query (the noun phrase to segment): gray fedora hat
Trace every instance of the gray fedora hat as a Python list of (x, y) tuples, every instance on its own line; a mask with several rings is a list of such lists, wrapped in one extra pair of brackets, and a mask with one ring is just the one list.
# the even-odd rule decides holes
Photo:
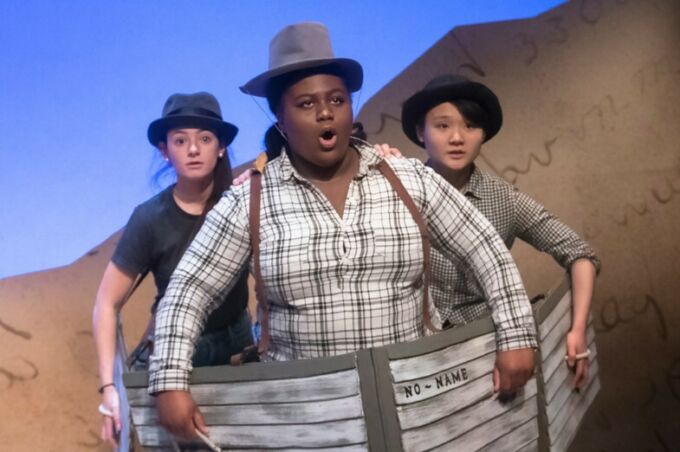
[(281, 30), (270, 42), (269, 55), (269, 69), (263, 73), (253, 78), (240, 88), (242, 92), (255, 96), (266, 97), (268, 84), (273, 78), (299, 70), (325, 66), (334, 66), (340, 71), (349, 91), (354, 93), (361, 87), (363, 79), (363, 71), (361, 65), (355, 60), (335, 57), (332, 48), (327, 28), (323, 24), (314, 22), (305, 22), (288, 26)]
[(238, 129), (235, 125), (223, 121), (220, 107), (218, 101), (212, 94), (204, 92), (189, 94), (173, 94), (167, 99), (162, 111), (162, 117), (152, 122), (148, 127), (147, 136), (152, 145), (157, 146), (159, 142), (165, 141), (167, 132), (174, 128), (196, 128), (214, 131), (223, 145), (228, 146), (236, 136)]

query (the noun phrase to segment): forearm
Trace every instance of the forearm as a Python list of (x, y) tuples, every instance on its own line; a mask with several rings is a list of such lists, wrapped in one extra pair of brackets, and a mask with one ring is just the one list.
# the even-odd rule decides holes
[(102, 385), (112, 383), (114, 370), (114, 359), (116, 351), (117, 317), (125, 302), (125, 297), (132, 285), (137, 275), (125, 272), (110, 261), (106, 269), (99, 287), (93, 312), (93, 334), (97, 351), (98, 359), (100, 380)]
[(117, 317), (118, 311), (113, 303), (108, 303), (98, 300), (93, 313), (93, 331), (98, 359), (98, 365), (100, 384), (105, 385), (113, 382), (114, 368), (114, 359), (116, 351)]
[(582, 258), (577, 260), (572, 263), (570, 270), (572, 290), (572, 305), (573, 305), (571, 330), (575, 332), (585, 333), (588, 318), (591, 308), (595, 277), (596, 277), (596, 271), (595, 267), (589, 259)]

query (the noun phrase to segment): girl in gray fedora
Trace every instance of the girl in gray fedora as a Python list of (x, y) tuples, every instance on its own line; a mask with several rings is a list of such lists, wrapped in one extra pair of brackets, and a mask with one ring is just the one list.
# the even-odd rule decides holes
[[(592, 248), (571, 229), (551, 214), (540, 204), (504, 180), (479, 169), (473, 162), (479, 155), (483, 144), (499, 132), (502, 122), (502, 111), (497, 96), (485, 85), (457, 75), (443, 75), (433, 79), (404, 102), (402, 110), (402, 128), (408, 138), (427, 152), (429, 159), (427, 164), (467, 198), (493, 225), (509, 249), (516, 237), (549, 254), (570, 273), (573, 299), (573, 319), (571, 329), (566, 338), (568, 364), (574, 371), (573, 386), (578, 387), (586, 383), (588, 370), (586, 329), (593, 291), (595, 276), (600, 264)], [(489, 312), (484, 292), (475, 279), (451, 263), (441, 252), (433, 251), (433, 299), (446, 324), (452, 326), (467, 323)]]
[[(528, 299), (509, 251), (488, 221), (459, 193), (431, 169), (417, 161), (400, 159), (385, 163), (371, 146), (351, 138), (353, 121), (351, 93), (361, 88), (363, 73), (358, 61), (333, 56), (326, 28), (319, 23), (302, 23), (283, 28), (270, 43), (269, 69), (240, 88), (247, 94), (266, 98), (285, 142), (280, 156), (267, 163), (260, 177), (259, 256), (262, 291), (257, 295), (266, 299), (269, 343), (264, 359), (285, 360), (331, 356), (423, 337), (430, 318), (436, 324), (438, 318), (427, 308), (424, 235), (429, 235), (432, 245), (448, 258), (470, 267), (493, 305), (510, 307), (495, 311), (501, 350), (498, 364), (508, 383), (504, 389), (515, 390), (530, 378), (534, 365), (535, 329)], [(195, 438), (197, 430), (208, 432), (188, 389), (193, 344), (216, 294), (229, 290), (253, 252), (249, 224), (251, 180), (227, 192), (211, 212), (174, 273), (158, 311), (155, 348), (150, 363), (149, 393), (156, 394), (160, 422), (172, 433), (183, 438)], [(392, 175), (402, 184), (423, 222), (401, 200)], [(518, 348), (528, 350), (519, 363), (513, 351)]]
[[(150, 143), (156, 146), (176, 175), (177, 182), (137, 207), (128, 222), (105, 271), (97, 294), (93, 317), (93, 328), (99, 361), (100, 391), (102, 398), (100, 412), (105, 416), (101, 432), (103, 440), (115, 444), (120, 430), (119, 395), (113, 383), (114, 361), (116, 342), (116, 319), (139, 275), (152, 272), (157, 289), (157, 296), (151, 310), (153, 315), (158, 301), (165, 292), (173, 270), (210, 209), (231, 183), (232, 175), (226, 148), (236, 136), (237, 127), (223, 120), (218, 102), (210, 93), (174, 94), (166, 101), (161, 118), (150, 123), (147, 134)], [(236, 273), (231, 289), (215, 295), (222, 303), (206, 320), (201, 329), (202, 334), (191, 357), (193, 366), (228, 364), (230, 357), (252, 343), (250, 320), (246, 307), (248, 298), (247, 274)], [(145, 366), (149, 351), (141, 349), (132, 365), (137, 368)]]

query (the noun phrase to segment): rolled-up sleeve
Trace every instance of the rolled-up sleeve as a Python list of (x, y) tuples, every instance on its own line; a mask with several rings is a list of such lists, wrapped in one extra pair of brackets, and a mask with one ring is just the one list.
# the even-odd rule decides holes
[(599, 274), (601, 266), (600, 261), (592, 247), (581, 238), (578, 234), (552, 214), (545, 209), (545, 207), (524, 193), (515, 190), (514, 197), (515, 219), (514, 217), (515, 235), (539, 250), (549, 254), (564, 268), (569, 270), (574, 261), (583, 258), (590, 260)]
[(461, 194), (445, 180), (428, 167), (416, 164), (417, 171), (421, 174), (426, 194), (426, 216), (432, 243), (444, 256), (460, 265), (468, 266), (481, 285), (488, 303), (496, 329), (496, 341), (499, 350), (506, 350), (537, 347), (536, 331), (531, 306), (515, 263), (508, 249), (490, 222)]
[(227, 191), (216, 205), (208, 214), (203, 225), (180, 261), (171, 278), (164, 296), (160, 302), (156, 315), (154, 352), (150, 359), (149, 394), (170, 390), (187, 390), (194, 347), (209, 313), (217, 307), (217, 300), (224, 299), (221, 295), (229, 291), (236, 282), (251, 252), (246, 195), (249, 189), (249, 182), (233, 190)]

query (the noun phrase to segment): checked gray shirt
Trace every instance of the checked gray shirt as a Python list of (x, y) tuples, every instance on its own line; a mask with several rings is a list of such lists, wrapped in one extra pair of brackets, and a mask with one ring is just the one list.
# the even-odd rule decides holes
[[(540, 204), (504, 180), (481, 170), (474, 166), (468, 183), (460, 191), (493, 225), (509, 249), (517, 237), (539, 250), (548, 253), (564, 268), (568, 269), (574, 261), (580, 258), (590, 259), (599, 272), (600, 262), (592, 248), (571, 229), (550, 213)], [(443, 320), (455, 325), (467, 323), (489, 313), (489, 309), (483, 289), (471, 273), (449, 261), (444, 254), (433, 249), (432, 256), (432, 293), (435, 304)]]
[[(270, 304), (270, 345), (267, 358), (274, 360), (300, 359), (335, 355), (387, 344), (414, 340), (423, 336), (422, 301), (423, 250), (418, 227), (390, 184), (374, 166), (380, 159), (372, 148), (355, 142), (354, 146), (360, 153), (360, 168), (349, 188), (344, 213), (341, 218), (322, 193), (296, 171), (285, 153), (268, 163), (262, 179), (261, 212), (261, 267), (266, 296)], [(150, 364), (149, 392), (187, 389), (193, 345), (209, 312), (215, 308), (213, 301), (234, 285), (241, 268), (251, 257), (249, 218), (249, 182), (228, 191), (207, 217), (203, 226), (179, 263), (157, 311), (155, 345)], [(493, 309), (500, 348), (536, 347), (535, 330), (530, 306), (517, 269), (507, 248), (489, 222), (459, 193), (442, 178), (417, 160), (393, 159), (389, 163), (419, 208), (428, 227), (433, 247), (461, 265), (470, 266), (484, 288)]]

